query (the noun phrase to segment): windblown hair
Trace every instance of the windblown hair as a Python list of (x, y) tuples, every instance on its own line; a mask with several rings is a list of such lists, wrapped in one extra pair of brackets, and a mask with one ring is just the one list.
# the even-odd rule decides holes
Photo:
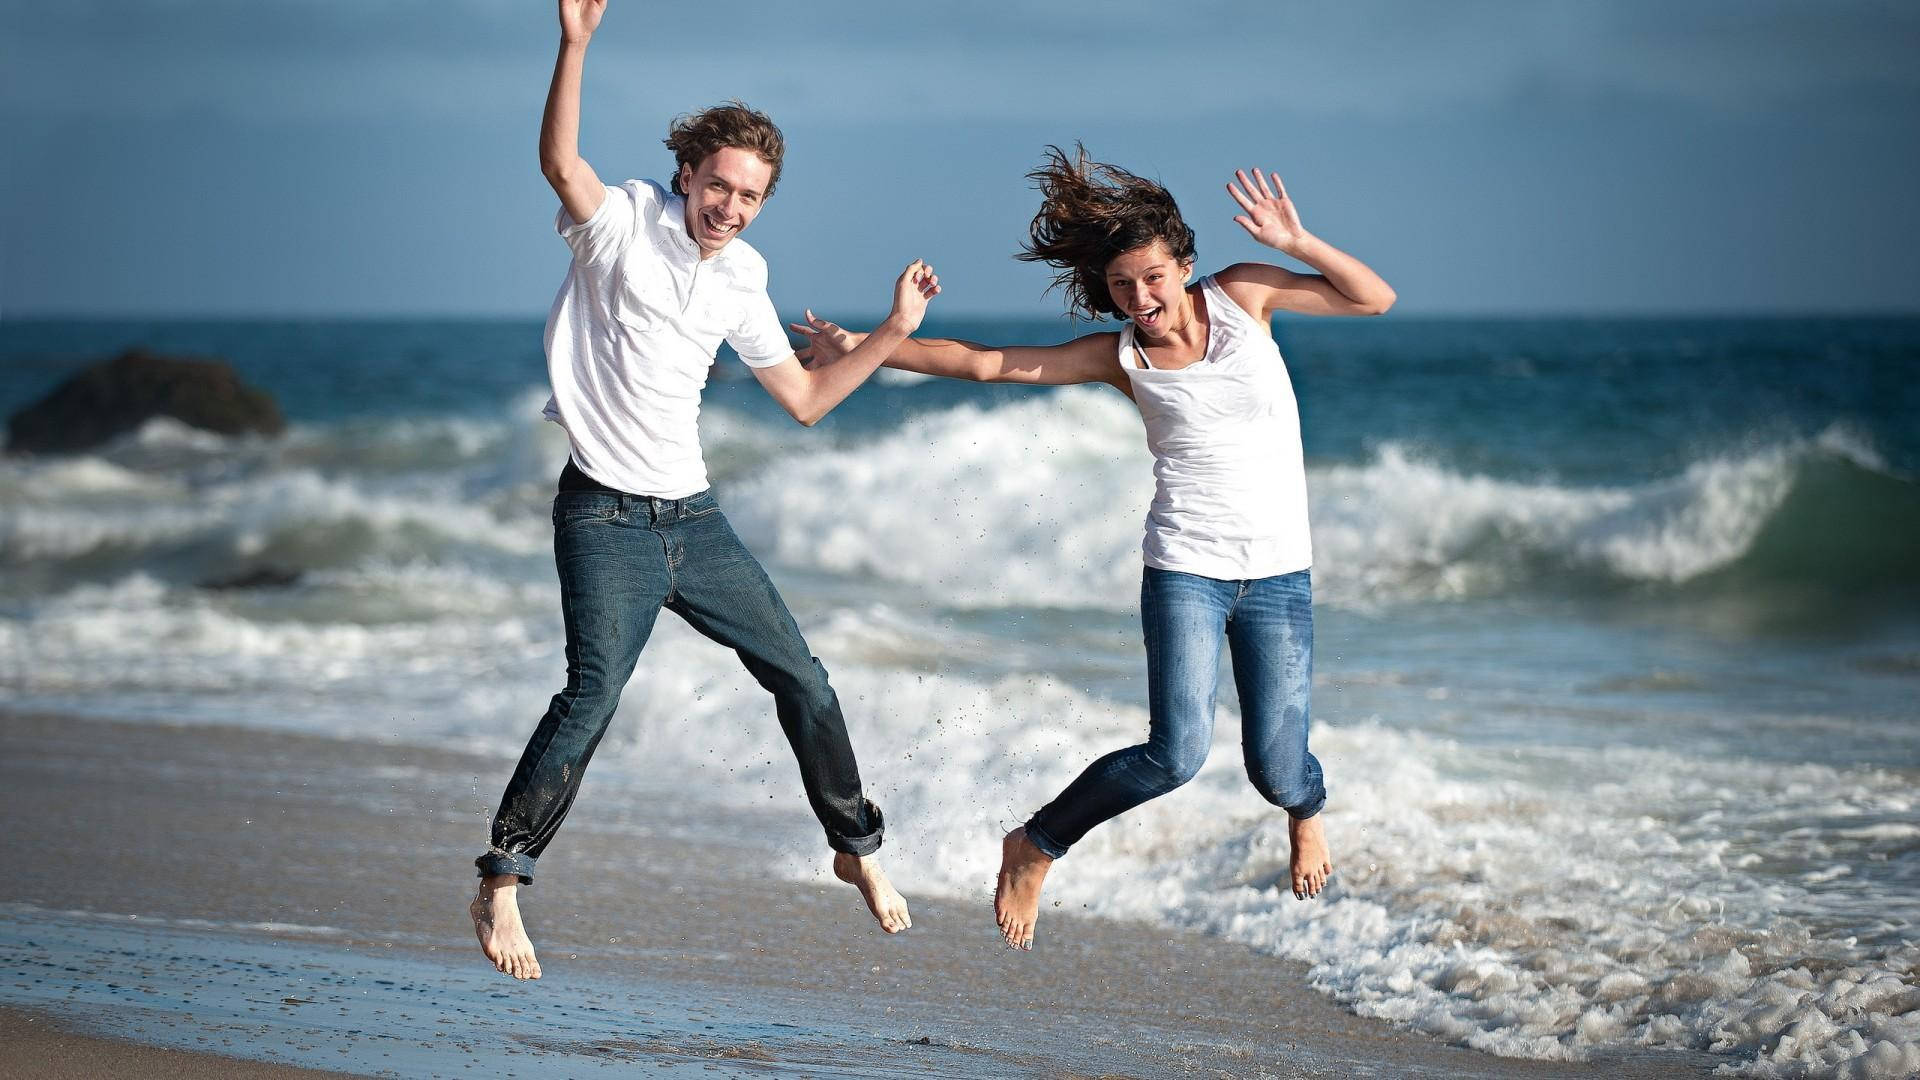
[(685, 196), (678, 167), (684, 165), (697, 170), (701, 162), (717, 151), (728, 148), (745, 149), (770, 164), (771, 175), (765, 195), (771, 195), (779, 180), (784, 152), (784, 138), (778, 127), (764, 114), (737, 100), (732, 100), (697, 113), (675, 117), (664, 143), (675, 155), (676, 167), (672, 185), (674, 193)]
[(1194, 232), (1183, 221), (1173, 198), (1162, 185), (1111, 165), (1091, 161), (1082, 145), (1076, 143), (1076, 154), (1070, 159), (1058, 146), (1048, 146), (1047, 161), (1028, 175), (1044, 197), (1030, 227), (1030, 237), (1017, 257), (1024, 261), (1045, 262), (1059, 269), (1051, 287), (1064, 291), (1070, 311), (1094, 319), (1119, 313), (1106, 286), (1104, 271), (1115, 257), (1159, 240), (1179, 263), (1190, 263), (1195, 255)]

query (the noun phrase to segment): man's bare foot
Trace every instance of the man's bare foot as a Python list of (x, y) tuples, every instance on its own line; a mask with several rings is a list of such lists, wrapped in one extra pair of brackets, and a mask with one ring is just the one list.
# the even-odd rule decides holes
[(907, 903), (892, 885), (880, 867), (876, 855), (858, 856), (836, 851), (833, 862), (833, 871), (836, 877), (858, 889), (873, 915), (887, 933), (892, 934), (911, 928), (911, 921)]
[(1003, 839), (1003, 858), (996, 885), (995, 906), (996, 921), (1010, 947), (1031, 951), (1043, 882), (1054, 860), (1029, 840), (1022, 826), (1008, 833)]
[(1309, 899), (1317, 896), (1322, 890), (1332, 872), (1330, 856), (1323, 829), (1320, 814), (1304, 819), (1289, 818), (1289, 835), (1291, 847), (1291, 872), (1292, 890), (1297, 899)]
[(477, 895), (470, 905), (470, 913), (483, 952), (499, 971), (521, 980), (538, 979), (541, 973), (532, 945), (524, 929), (517, 903), (518, 876), (509, 874), (483, 877)]

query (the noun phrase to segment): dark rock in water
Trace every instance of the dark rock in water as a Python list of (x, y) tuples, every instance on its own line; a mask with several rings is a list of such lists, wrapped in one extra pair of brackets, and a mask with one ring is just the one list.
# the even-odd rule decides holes
[(254, 589), (265, 588), (284, 588), (296, 584), (301, 576), (300, 571), (273, 566), (260, 566), (232, 575), (198, 583), (201, 588), (212, 590)]
[(244, 384), (224, 361), (161, 357), (138, 348), (86, 368), (55, 388), (47, 397), (16, 412), (9, 420), (8, 450), (18, 453), (52, 453), (84, 451), (134, 430), (153, 417), (166, 416), (192, 426), (225, 435), (252, 433), (278, 435), (285, 430), (285, 421), (275, 401), (266, 393)]

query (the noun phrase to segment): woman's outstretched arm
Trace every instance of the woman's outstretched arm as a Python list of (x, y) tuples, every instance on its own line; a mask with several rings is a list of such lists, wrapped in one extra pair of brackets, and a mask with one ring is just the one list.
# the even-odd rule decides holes
[(1323, 315), (1375, 315), (1387, 311), (1397, 298), (1393, 289), (1365, 263), (1307, 232), (1278, 175), (1254, 169), (1250, 177), (1243, 169), (1226, 189), (1244, 212), (1234, 218), (1257, 241), (1294, 258), (1319, 272), (1304, 275), (1264, 263), (1239, 263), (1220, 272), (1216, 278), (1239, 305), (1263, 319), (1280, 310)]
[[(1107, 382), (1126, 389), (1117, 358), (1117, 333), (1094, 333), (1059, 345), (997, 347), (964, 340), (910, 338), (896, 348), (884, 366), (968, 381), (1052, 384)], [(807, 311), (807, 321), (789, 327), (807, 342), (796, 353), (811, 365), (834, 362), (860, 344), (865, 335), (852, 332)]]

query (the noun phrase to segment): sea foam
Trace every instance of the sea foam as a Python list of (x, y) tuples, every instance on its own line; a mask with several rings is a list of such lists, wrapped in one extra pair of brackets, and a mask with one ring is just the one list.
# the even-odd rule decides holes
[[(752, 544), (787, 563), (920, 586), (945, 603), (966, 606), (1048, 606), (1126, 609), (1135, 603), (1140, 538), (1152, 491), (1151, 463), (1136, 412), (1123, 398), (1094, 389), (1073, 388), (988, 411), (970, 406), (915, 418), (869, 443), (776, 461), (741, 485), (733, 514)], [(1684, 588), (1742, 568), (1770, 532), (1814, 530), (1818, 523), (1779, 520), (1792, 495), (1825, 482), (1817, 501), (1894, 502), (1896, 519), (1920, 526), (1920, 486), (1890, 474), (1861, 440), (1837, 428), (1811, 439), (1704, 457), (1674, 476), (1628, 486), (1586, 486), (1499, 478), (1458, 471), (1388, 441), (1365, 463), (1315, 465), (1308, 469), (1317, 601), (1353, 609), (1534, 590)], [(1756, 572), (1814, 579), (1840, 572), (1817, 542), (1754, 560)], [(1883, 571), (1902, 581), (1920, 578), (1920, 554), (1883, 552)]]

